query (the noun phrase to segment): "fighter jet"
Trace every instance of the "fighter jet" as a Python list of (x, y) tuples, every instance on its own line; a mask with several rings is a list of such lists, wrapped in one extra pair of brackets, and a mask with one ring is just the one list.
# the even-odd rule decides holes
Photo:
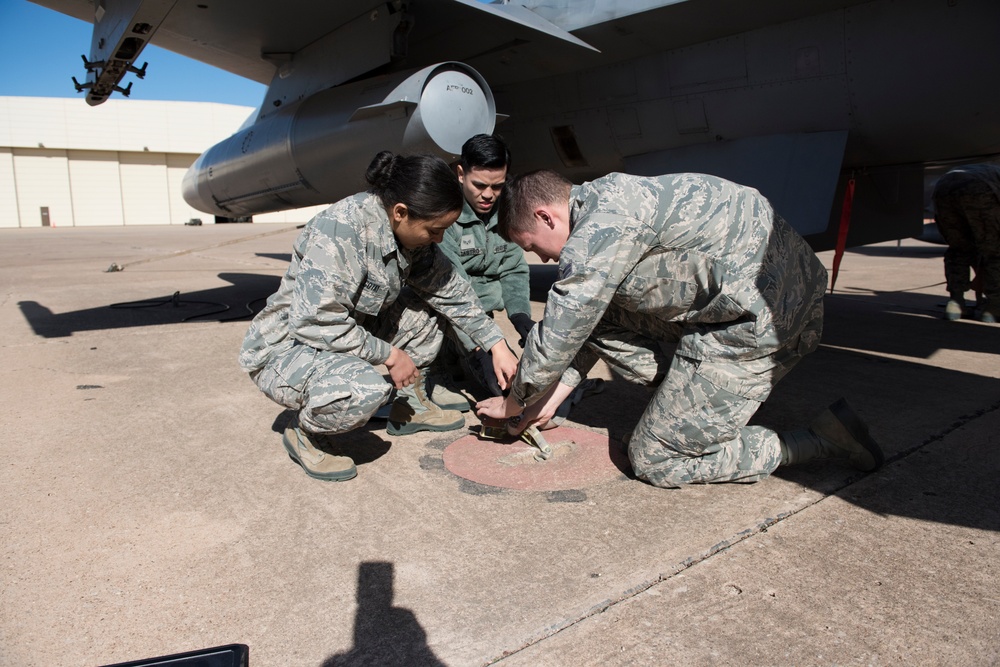
[(234, 217), (336, 201), (363, 188), (363, 170), (377, 151), (432, 152), (453, 160), (469, 135), (496, 132), (510, 143), (516, 171), (547, 167), (580, 182), (615, 171), (649, 175), (685, 171), (712, 173), (759, 189), (817, 249), (830, 248), (849, 223), (848, 246), (918, 235), (924, 218), (924, 168), (991, 158), (1000, 153), (1000, 3), (991, 0), (526, 0), (486, 3), (469, 0), (283, 0), (33, 0), (39, 4), (94, 23), (93, 40), (84, 61), (86, 83), (74, 82), (91, 105), (105, 101), (130, 73), (155, 76), (155, 64), (135, 66), (145, 45), (151, 43), (269, 85), (259, 108), (233, 136), (201, 154), (184, 179), (185, 200), (206, 213)]

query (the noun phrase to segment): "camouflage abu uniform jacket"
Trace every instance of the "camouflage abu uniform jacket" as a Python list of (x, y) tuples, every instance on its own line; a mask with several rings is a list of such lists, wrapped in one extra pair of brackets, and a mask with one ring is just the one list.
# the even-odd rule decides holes
[[(676, 174), (650, 178), (614, 173), (570, 190), (570, 235), (560, 255), (558, 279), (549, 292), (543, 320), (528, 337), (511, 393), (521, 404), (530, 403), (566, 373), (565, 384), (578, 384), (581, 370), (570, 366), (610, 306), (637, 315), (649, 330), (636, 332), (656, 340), (668, 340), (681, 333), (675, 353), (694, 360), (713, 360), (700, 371), (717, 386), (759, 401), (771, 390), (747, 374), (765, 375), (787, 348), (804, 354), (818, 346), (821, 324), (809, 307), (821, 302), (827, 272), (803, 239), (782, 220), (756, 190), (705, 174)], [(726, 364), (742, 366), (743, 372), (726, 373)]]
[(523, 251), (515, 244), (507, 242), (496, 232), (497, 218), (495, 210), (485, 223), (478, 217), (469, 204), (465, 201), (462, 213), (455, 224), (446, 230), (443, 241), (438, 245), (455, 265), (458, 271), (469, 278), (485, 311), (490, 312), (505, 309), (508, 315), (519, 314), (531, 315), (529, 288), (529, 270)]
[(504, 337), (501, 331), (483, 312), (468, 281), (458, 274), (435, 244), (411, 251), (397, 244), (387, 215), (378, 197), (364, 192), (335, 203), (312, 219), (294, 243), (293, 256), (279, 288), (249, 327), (240, 356), (240, 365), (250, 373), (263, 367), (272, 353), (282, 353), (298, 342), (317, 349), (356, 356), (374, 365), (386, 362), (392, 346), (368, 332), (365, 326), (396, 300), (404, 283), (413, 288), (416, 294), (487, 350)]
[(991, 189), (997, 200), (1000, 201), (1000, 165), (983, 163), (985, 164), (973, 164), (956, 167), (950, 170), (937, 182), (947, 184), (949, 180), (961, 183), (976, 180), (980, 181)]

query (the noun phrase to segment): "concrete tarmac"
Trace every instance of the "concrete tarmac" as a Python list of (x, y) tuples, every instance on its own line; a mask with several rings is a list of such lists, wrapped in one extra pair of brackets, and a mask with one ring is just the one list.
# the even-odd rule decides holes
[[(515, 490), (471, 482), (447, 471), (444, 447), (479, 427), (471, 412), (462, 431), (391, 438), (377, 420), (337, 443), (358, 462), (359, 477), (343, 484), (310, 480), (285, 454), (279, 434), (289, 415), (262, 395), (239, 368), (236, 357), (251, 315), (276, 288), (297, 230), (289, 225), (0, 230), (0, 425), (0, 555), (0, 666), (103, 665), (231, 643), (249, 644), (252, 667), (359, 665), (995, 665), (1000, 657), (1000, 325), (944, 321), (943, 247), (907, 239), (848, 251), (833, 295), (827, 296), (824, 343), (781, 382), (753, 421), (780, 429), (802, 425), (841, 395), (848, 398), (886, 450), (888, 464), (872, 475), (824, 461), (783, 469), (758, 484), (656, 489), (623, 473), (571, 490)], [(640, 416), (648, 395), (599, 369), (608, 389), (576, 407), (567, 425), (619, 441)], [(553, 266), (533, 266), (536, 318)]]

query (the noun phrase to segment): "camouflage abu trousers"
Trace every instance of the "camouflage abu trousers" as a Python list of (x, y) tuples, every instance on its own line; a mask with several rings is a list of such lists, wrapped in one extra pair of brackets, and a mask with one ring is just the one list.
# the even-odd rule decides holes
[[(343, 433), (363, 426), (388, 399), (393, 386), (377, 367), (353, 355), (320, 350), (296, 342), (287, 349), (274, 352), (265, 367), (251, 374), (251, 378), (264, 394), (280, 405), (299, 410), (299, 422), (306, 431), (317, 433)], [(407, 352), (418, 368), (425, 368), (433, 361), (441, 347), (443, 332), (433, 311), (409, 289), (404, 289), (395, 303), (374, 319), (369, 319), (364, 325), (369, 332)]]
[[(654, 338), (635, 331), (648, 331), (640, 316), (612, 308), (587, 343), (587, 353), (608, 363), (613, 372), (632, 382), (655, 388), (653, 397), (632, 433), (628, 444), (630, 461), (637, 477), (659, 487), (674, 488), (693, 483), (754, 482), (765, 478), (778, 467), (781, 457), (779, 435), (769, 428), (746, 425), (775, 384), (801, 359), (796, 340), (770, 357), (743, 363), (690, 359), (673, 353), (683, 331), (679, 325), (672, 325)], [(720, 373), (740, 379), (742, 385), (755, 399), (744, 397), (713, 384), (702, 373), (716, 376)], [(822, 303), (820, 294), (813, 313), (822, 318)]]
[(986, 303), (991, 309), (1000, 310), (1000, 201), (987, 183), (959, 172), (942, 176), (935, 189), (933, 197), (938, 228), (948, 245), (944, 258), (945, 277), (949, 293), (964, 292), (970, 289), (970, 267), (976, 267), (982, 282), (982, 290)]

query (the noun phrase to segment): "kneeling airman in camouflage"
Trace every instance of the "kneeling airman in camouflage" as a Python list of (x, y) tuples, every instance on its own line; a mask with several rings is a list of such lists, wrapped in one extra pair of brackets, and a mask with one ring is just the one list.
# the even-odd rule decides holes
[(478, 414), (505, 419), (523, 412), (519, 427), (544, 422), (600, 358), (618, 375), (654, 389), (654, 396), (629, 438), (629, 457), (637, 477), (662, 488), (694, 483), (761, 480), (779, 466), (819, 458), (842, 458), (861, 470), (873, 470), (883, 463), (883, 455), (864, 424), (842, 400), (827, 409), (809, 428), (783, 433), (747, 424), (778, 380), (820, 343), (826, 271), (809, 247), (756, 190), (703, 174), (678, 174), (647, 178), (615, 173), (578, 187), (550, 170), (521, 175), (508, 183), (501, 196), (499, 232), (525, 250), (559, 263), (558, 276), (548, 295), (543, 320), (530, 332), (509, 395), (477, 403)]
[[(384, 151), (371, 162), (366, 175), (371, 190), (337, 202), (308, 222), (294, 244), (292, 259), (279, 288), (249, 326), (239, 362), (262, 391), (275, 402), (299, 412), (282, 436), (287, 453), (313, 478), (331, 481), (347, 480), (358, 474), (350, 457), (334, 456), (320, 448), (324, 435), (342, 433), (363, 426), (387, 400), (394, 385), (399, 393), (389, 413), (388, 434), (401, 435), (427, 430), (446, 431), (464, 426), (462, 413), (442, 409), (426, 397), (422, 371), (435, 359), (444, 338), (438, 314), (486, 350), (492, 350), (496, 378), (506, 386), (516, 369), (517, 359), (503, 342), (503, 334), (481, 308), (470, 283), (457, 273), (436, 245), (462, 210), (463, 194), (447, 164), (434, 156), (396, 156)], [(387, 382), (377, 366), (384, 364), (393, 382)]]

